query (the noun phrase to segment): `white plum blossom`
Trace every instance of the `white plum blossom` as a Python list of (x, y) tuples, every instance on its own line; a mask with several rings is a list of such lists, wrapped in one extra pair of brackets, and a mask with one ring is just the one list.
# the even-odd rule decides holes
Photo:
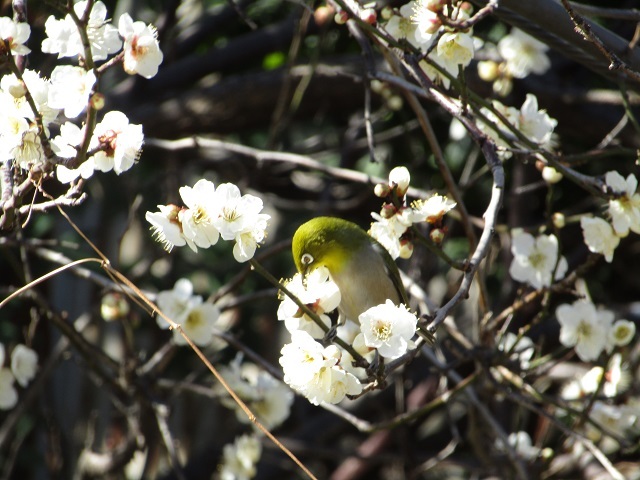
[(580, 224), (582, 228), (585, 243), (591, 252), (604, 255), (606, 262), (612, 263), (614, 252), (619, 244), (620, 240), (610, 223), (603, 219), (598, 217), (591, 217), (583, 216), (580, 220)]
[(7, 368), (0, 368), (0, 410), (11, 410), (17, 403), (18, 399), (18, 395), (14, 385), (14, 377), (11, 371)]
[(256, 465), (260, 459), (262, 451), (262, 446), (259, 440), (255, 436), (245, 435), (236, 438), (233, 444), (224, 445), (222, 462), (219, 468), (219, 480), (249, 480), (255, 477), (257, 472)]
[(30, 381), (34, 378), (37, 372), (37, 368), (38, 356), (36, 352), (22, 344), (18, 344), (14, 348), (11, 355), (11, 370), (16, 380), (22, 387), (26, 387)]
[(581, 298), (571, 305), (567, 304), (560, 305), (556, 310), (556, 316), (561, 326), (560, 337), (560, 343), (567, 347), (573, 347), (581, 360), (587, 362), (596, 360), (602, 351), (606, 348), (609, 330), (612, 324), (614, 316), (612, 312), (604, 310), (597, 310), (594, 304)]
[(201, 179), (192, 187), (184, 186), (179, 189), (180, 194), (183, 201), (188, 208), (180, 211), (178, 218), (181, 224), (183, 235), (191, 249), (197, 253), (197, 247), (206, 248), (216, 244), (221, 234), (214, 224), (220, 214), (221, 206), (215, 201), (216, 197), (216, 190), (213, 183), (205, 179)]
[(233, 252), (234, 258), (240, 263), (246, 262), (253, 257), (258, 246), (262, 243), (266, 236), (266, 230), (268, 226), (268, 222), (270, 215), (259, 213), (255, 215), (255, 219), (252, 225), (248, 225), (244, 230), (236, 234)]
[[(256, 416), (262, 425), (271, 430), (282, 424), (289, 416), (294, 397), (293, 392), (285, 385), (254, 364), (248, 362), (242, 363), (242, 355), (238, 354), (228, 367), (220, 367), (220, 373), (231, 388), (247, 405)], [(235, 411), (237, 419), (242, 423), (248, 424), (252, 422), (247, 415), (229, 395), (221, 384), (217, 383), (214, 389), (221, 397), (221, 401), (226, 407)]]
[(625, 319), (621, 319), (614, 322), (613, 326), (609, 329), (606, 350), (610, 352), (616, 347), (628, 345), (635, 335), (636, 328), (634, 323)]
[(402, 236), (412, 224), (410, 218), (411, 210), (407, 208), (401, 208), (395, 214), (388, 218), (386, 218), (374, 212), (370, 213), (376, 221), (372, 223), (368, 233), (372, 237), (380, 243), (389, 253), (394, 260), (403, 255), (403, 243), (401, 239)]
[(237, 235), (251, 227), (257, 216), (262, 209), (263, 205), (261, 198), (251, 195), (242, 195), (239, 188), (235, 185), (230, 183), (226, 183), (218, 186), (215, 195), (215, 201), (219, 209), (219, 214), (214, 220), (214, 224), (223, 239), (228, 241), (235, 239)]
[(398, 40), (404, 39), (417, 47), (419, 46), (415, 37), (416, 29), (416, 23), (412, 19), (412, 15), (416, 2), (412, 0), (399, 8), (399, 14), (394, 14), (385, 25), (385, 29), (389, 35)]
[[(473, 38), (470, 34), (463, 32), (447, 32), (442, 35), (438, 41), (436, 48), (428, 57), (453, 77), (457, 77), (459, 72), (459, 67), (466, 67), (472, 61), (474, 54), (474, 42)], [(449, 88), (450, 84), (450, 79), (433, 66), (425, 61), (421, 61), (420, 66), (428, 77), (435, 82), (440, 82), (445, 88)]]
[(512, 278), (520, 282), (528, 283), (536, 289), (550, 286), (552, 282), (552, 274), (556, 268), (554, 280), (562, 278), (568, 269), (567, 260), (563, 257), (559, 258), (557, 238), (553, 235), (541, 235), (535, 238), (530, 234), (521, 231), (513, 234), (511, 250), (514, 256), (509, 271)]
[[(84, 127), (82, 130), (76, 125), (70, 122), (65, 122), (60, 128), (60, 134), (50, 141), (52, 149), (59, 157), (68, 159), (75, 158), (82, 142), (84, 138)], [(56, 176), (61, 183), (69, 183), (81, 176), (85, 179), (89, 178), (93, 175), (95, 168), (94, 159), (91, 157), (86, 160), (76, 169), (72, 169), (60, 164), (56, 166)], [(97, 146), (95, 141), (91, 141), (89, 150)]]
[(153, 231), (153, 236), (158, 242), (162, 243), (165, 250), (169, 252), (176, 246), (183, 246), (187, 243), (185, 238), (182, 233), (181, 225), (178, 219), (180, 210), (176, 205), (158, 205), (159, 212), (146, 212), (145, 218), (151, 225), (150, 229)]
[[(180, 324), (185, 334), (198, 346), (208, 346), (212, 343), (214, 330), (219, 324), (220, 314), (218, 307), (210, 303), (204, 302), (199, 302), (189, 309), (185, 319)], [(173, 340), (178, 345), (187, 345), (187, 341), (181, 334), (178, 329), (173, 329)]]
[[(93, 5), (87, 21), (87, 32), (93, 60), (105, 60), (109, 55), (118, 51), (123, 46), (118, 34), (118, 30), (106, 20), (108, 10), (102, 1), (96, 1)], [(47, 37), (42, 43), (42, 51), (51, 54), (57, 53), (59, 58), (64, 57), (85, 56), (84, 48), (78, 28), (70, 14), (66, 14), (65, 19), (59, 20), (52, 16), (47, 19), (45, 26)], [(74, 4), (74, 12), (79, 19), (83, 19), (88, 2), (84, 0)]]
[[(628, 430), (632, 427), (636, 420), (636, 416), (630, 413), (624, 406), (612, 405), (599, 401), (595, 401), (589, 416), (596, 424), (604, 427), (605, 431), (621, 437), (626, 437)], [(602, 429), (596, 427), (587, 423), (587, 437), (593, 440), (599, 440), (602, 435)], [(605, 452), (612, 449), (604, 447)]]
[(426, 200), (420, 200), (414, 201), (411, 205), (412, 210), (410, 219), (413, 223), (417, 223), (425, 221), (432, 224), (439, 222), (445, 214), (454, 208), (458, 204), (444, 195), (434, 194)]
[[(1, 94), (4, 98), (1, 101), (3, 105), (3, 113), (15, 110), (15, 113), (26, 119), (35, 120), (35, 115), (26, 97), (27, 89), (35, 103), (38, 113), (41, 115), (43, 124), (46, 127), (57, 119), (59, 110), (52, 108), (48, 105), (48, 94), (50, 82), (44, 78), (36, 71), (27, 68), (22, 75), (22, 80), (20, 80), (13, 74), (4, 75), (0, 81)], [(13, 100), (14, 106), (10, 107), (7, 103)], [(6, 96), (8, 93), (10, 97)]]
[(64, 109), (64, 113), (67, 118), (75, 118), (80, 115), (87, 105), (92, 89), (96, 82), (96, 77), (93, 70), (86, 71), (84, 68), (66, 65), (55, 67), (51, 75), (51, 84), (49, 89), (48, 104), (51, 108)]
[(606, 184), (612, 191), (616, 193), (617, 197), (609, 200), (608, 211), (616, 234), (621, 237), (626, 237), (630, 230), (636, 233), (640, 233), (640, 194), (636, 192), (638, 182), (635, 175), (631, 174), (625, 179), (616, 171), (608, 171), (605, 176), (605, 180)]
[(622, 368), (622, 358), (620, 354), (614, 354), (611, 358), (607, 370), (598, 366), (592, 368), (583, 375), (568, 382), (561, 390), (561, 397), (566, 400), (573, 401), (582, 399), (597, 392), (603, 379), (602, 394), (609, 398), (614, 397), (626, 389), (629, 385), (631, 376), (628, 371)]
[(151, 25), (147, 25), (143, 22), (139, 21), (134, 22), (128, 13), (124, 13), (120, 17), (118, 25), (118, 30), (120, 34), (124, 39), (124, 70), (129, 74), (138, 74), (146, 78), (150, 78), (156, 75), (159, 66), (163, 60), (163, 55), (158, 43), (156, 29)]
[(517, 128), (530, 140), (536, 143), (544, 146), (550, 144), (553, 132), (557, 124), (557, 120), (550, 117), (544, 109), (538, 110), (538, 101), (536, 96), (529, 93), (526, 98), (520, 110)]
[[(198, 296), (193, 296), (193, 285), (187, 278), (177, 280), (172, 290), (167, 290), (159, 292), (156, 298), (156, 303), (166, 316), (176, 323), (182, 323), (188, 315), (190, 310), (202, 302), (202, 298)], [(166, 320), (158, 316), (156, 319), (159, 327), (167, 330), (170, 326)]]
[(511, 77), (516, 78), (524, 78), (531, 73), (542, 74), (546, 72), (550, 67), (550, 61), (546, 53), (548, 46), (519, 29), (515, 28), (499, 41), (497, 47), (500, 54), (504, 61), (504, 65), (505, 73)]
[(14, 22), (10, 17), (0, 17), (0, 54), (10, 51), (15, 55), (27, 55), (31, 50), (23, 44), (28, 40), (30, 34), (30, 25), (27, 23)]
[(361, 393), (362, 385), (356, 377), (347, 371), (340, 365), (341, 355), (339, 350), (334, 344), (324, 348), (305, 331), (294, 331), (291, 336), (291, 343), (285, 345), (282, 349), (279, 361), (283, 369), (285, 382), (308, 399), (313, 404), (318, 405), (323, 402), (338, 403), (347, 395), (355, 395)]
[(97, 152), (94, 156), (95, 169), (105, 172), (112, 170), (118, 175), (132, 167), (140, 155), (144, 138), (141, 125), (130, 124), (126, 115), (118, 111), (111, 111), (106, 114), (101, 122), (95, 126), (94, 139), (103, 149)]
[[(305, 279), (301, 274), (296, 274), (286, 285), (287, 289), (312, 310), (316, 312), (327, 328), (331, 326), (331, 319), (325, 314), (336, 309), (340, 303), (341, 297), (339, 288), (329, 277), (329, 271), (324, 267), (320, 267), (307, 274)], [(304, 314), (292, 299), (285, 295), (280, 303), (277, 314), (278, 320), (283, 320), (288, 331), (292, 333), (298, 330), (306, 331), (314, 338), (323, 338), (326, 332), (306, 314)]]
[(395, 305), (390, 299), (383, 304), (372, 307), (359, 315), (359, 321), (366, 345), (377, 349), (380, 355), (386, 358), (395, 359), (407, 352), (411, 345), (411, 338), (415, 335), (417, 324), (417, 317), (403, 305)]
[[(533, 445), (532, 441), (528, 433), (524, 431), (519, 431), (508, 434), (507, 440), (509, 447), (513, 448), (520, 457), (528, 461), (533, 460), (539, 456), (541, 452), (541, 449)], [(500, 438), (498, 438), (495, 443), (498, 450), (504, 452), (507, 450)]]
[(403, 197), (409, 187), (410, 181), (410, 173), (408, 169), (404, 166), (400, 166), (392, 169), (389, 173), (389, 187), (396, 187), (398, 191), (397, 193), (399, 197)]

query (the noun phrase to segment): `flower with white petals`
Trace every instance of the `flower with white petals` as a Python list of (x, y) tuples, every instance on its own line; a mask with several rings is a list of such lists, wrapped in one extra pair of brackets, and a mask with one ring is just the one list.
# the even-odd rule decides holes
[(530, 140), (536, 143), (544, 146), (550, 144), (553, 132), (557, 124), (557, 120), (550, 117), (544, 109), (539, 110), (537, 97), (530, 93), (526, 95), (525, 101), (520, 109), (519, 117), (517, 127), (523, 135), (524, 135)]
[(225, 240), (234, 240), (237, 235), (251, 228), (259, 213), (263, 207), (263, 203), (260, 198), (249, 194), (242, 195), (238, 187), (231, 183), (226, 183), (218, 186), (215, 195), (215, 201), (219, 206), (219, 214), (214, 220), (214, 224), (220, 233), (221, 237)]
[(94, 136), (102, 149), (94, 154), (95, 169), (105, 172), (112, 170), (118, 175), (132, 167), (140, 155), (144, 137), (141, 125), (130, 124), (126, 115), (118, 111), (111, 111), (106, 114), (101, 122), (95, 127)]
[[(515, 450), (520, 457), (528, 461), (533, 460), (539, 456), (541, 452), (540, 448), (534, 446), (528, 433), (524, 431), (510, 433), (507, 439), (508, 445)], [(496, 439), (496, 445), (497, 449), (503, 452), (507, 451), (501, 439)]]
[(40, 76), (39, 72), (27, 68), (22, 75), (22, 80), (19, 80), (14, 74), (4, 75), (0, 81), (0, 88), (12, 96), (17, 110), (22, 117), (35, 121), (35, 115), (26, 97), (27, 89), (36, 105), (37, 111), (41, 115), (43, 124), (45, 128), (56, 120), (59, 110), (51, 107), (48, 103), (48, 94), (50, 86), (50, 81)]
[(28, 40), (30, 34), (30, 25), (27, 23), (22, 23), (14, 22), (10, 17), (0, 17), (0, 54), (10, 51), (15, 55), (27, 55), (31, 50), (23, 44)]
[(550, 67), (550, 61), (546, 53), (548, 46), (519, 29), (513, 28), (510, 33), (499, 41), (497, 47), (500, 54), (504, 61), (505, 72), (510, 76), (516, 78), (524, 78), (531, 73), (542, 74), (546, 72)]
[(556, 316), (561, 326), (560, 337), (560, 343), (567, 347), (574, 347), (579, 358), (586, 362), (596, 360), (602, 351), (606, 348), (609, 330), (612, 324), (614, 316), (612, 312), (604, 310), (599, 310), (589, 301), (581, 299), (571, 305), (567, 304), (560, 305), (556, 310)]
[(14, 385), (14, 377), (11, 371), (7, 368), (0, 368), (0, 410), (11, 410), (17, 403), (18, 399), (18, 395)]
[[(191, 309), (203, 302), (200, 296), (193, 296), (193, 286), (190, 280), (183, 278), (177, 281), (172, 290), (168, 290), (159, 292), (156, 298), (156, 303), (165, 315), (174, 322), (180, 324), (186, 319)], [(169, 324), (164, 318), (157, 316), (156, 320), (160, 328), (165, 329), (171, 328)]]
[[(115, 27), (106, 21), (107, 11), (105, 4), (97, 0), (93, 5), (87, 20), (87, 34), (93, 60), (105, 60), (109, 54), (117, 52), (123, 46)], [(47, 37), (42, 43), (42, 51), (46, 53), (58, 53), (58, 58), (77, 56), (75, 55), (85, 56), (84, 46), (78, 28), (70, 14), (60, 21), (51, 15), (47, 20), (45, 26)], [(74, 4), (74, 12), (78, 18), (83, 19), (88, 2), (84, 0)]]
[[(473, 38), (470, 34), (462, 32), (447, 32), (442, 35), (438, 41), (437, 47), (429, 56), (429, 58), (447, 72), (450, 76), (457, 77), (459, 72), (459, 67), (466, 67), (474, 57), (474, 43)], [(424, 72), (432, 81), (441, 83), (445, 88), (449, 88), (450, 84), (450, 79), (433, 66), (425, 61), (421, 61), (420, 65)]]
[(413, 12), (414, 6), (416, 2), (413, 0), (399, 8), (399, 15), (394, 14), (385, 25), (385, 29), (389, 35), (398, 40), (404, 39), (406, 40), (415, 46), (418, 46), (415, 36), (416, 26), (411, 17)]
[(340, 366), (341, 355), (339, 350), (334, 344), (324, 348), (307, 333), (303, 331), (294, 331), (291, 336), (291, 343), (284, 346), (281, 351), (280, 363), (284, 372), (284, 381), (294, 389), (306, 397), (311, 403), (318, 405), (323, 402), (338, 403), (347, 395), (355, 395), (361, 393), (362, 386), (358, 379)]
[[(267, 429), (271, 430), (282, 424), (289, 416), (294, 397), (293, 392), (286, 386), (253, 363), (242, 363), (242, 356), (238, 354), (228, 367), (221, 367), (220, 372), (228, 384), (245, 403)], [(228, 408), (235, 410), (237, 419), (242, 423), (248, 424), (252, 422), (246, 414), (228, 394), (222, 385), (216, 384), (215, 390), (220, 394), (222, 403)]]
[(35, 351), (22, 344), (18, 344), (13, 349), (11, 357), (11, 370), (16, 380), (22, 387), (26, 387), (31, 380), (35, 377), (37, 370), (38, 355)]
[(223, 454), (222, 463), (219, 467), (219, 480), (249, 480), (257, 474), (256, 466), (261, 456), (262, 450), (262, 446), (260, 442), (256, 437), (248, 435), (243, 435), (235, 439), (235, 443), (225, 445), (223, 449)]
[(191, 249), (196, 253), (197, 247), (206, 248), (216, 244), (219, 238), (220, 234), (214, 223), (220, 214), (220, 205), (215, 201), (217, 192), (213, 183), (205, 179), (201, 179), (192, 187), (184, 186), (179, 189), (179, 191), (183, 201), (188, 208), (180, 211), (178, 218), (182, 226), (183, 235)]
[(157, 30), (151, 25), (147, 25), (143, 22), (139, 21), (134, 22), (128, 13), (123, 13), (120, 18), (118, 25), (118, 30), (120, 34), (124, 39), (124, 70), (129, 74), (138, 74), (146, 78), (150, 78), (156, 75), (159, 66), (163, 60), (163, 55), (157, 39)]
[(582, 228), (585, 243), (591, 252), (604, 255), (606, 261), (611, 263), (613, 258), (614, 252), (620, 242), (620, 238), (616, 235), (614, 230), (610, 223), (603, 219), (598, 217), (591, 217), (583, 216), (580, 220), (580, 224)]
[[(65, 122), (60, 129), (60, 134), (50, 141), (52, 149), (59, 157), (68, 159), (75, 158), (77, 154), (84, 137), (84, 128), (82, 129), (70, 122)], [(91, 177), (96, 169), (93, 156), (84, 161), (78, 168), (72, 169), (60, 164), (56, 165), (56, 176), (61, 183), (69, 183), (79, 177), (86, 179)], [(89, 149), (91, 150), (97, 146), (97, 142), (92, 139)]]
[(146, 211), (145, 218), (151, 225), (151, 229), (153, 232), (153, 236), (158, 242), (162, 243), (165, 250), (169, 252), (176, 246), (185, 246), (186, 240), (182, 233), (181, 224), (179, 220), (179, 215), (180, 209), (174, 205), (158, 205), (159, 212), (154, 212)]
[(407, 208), (402, 208), (389, 218), (386, 218), (374, 212), (370, 213), (376, 221), (372, 223), (368, 232), (370, 236), (377, 240), (389, 253), (393, 259), (400, 257), (403, 251), (403, 244), (401, 237), (411, 225), (411, 210)]
[[(220, 311), (217, 306), (206, 302), (198, 302), (188, 310), (186, 317), (180, 324), (183, 331), (196, 345), (205, 347), (210, 345), (213, 339), (214, 330), (218, 325), (218, 321), (220, 317)], [(173, 340), (178, 345), (187, 345), (187, 342), (178, 329), (173, 329)], [(192, 297), (196, 299), (201, 297)]]
[(625, 179), (616, 171), (606, 172), (605, 181), (607, 185), (612, 191), (616, 193), (617, 198), (609, 200), (608, 211), (616, 234), (621, 237), (626, 237), (630, 230), (636, 233), (640, 233), (640, 194), (636, 192), (638, 182), (635, 175), (631, 174)]
[(513, 234), (511, 250), (514, 256), (509, 271), (512, 278), (517, 281), (528, 283), (536, 289), (550, 286), (552, 282), (552, 275), (555, 269), (555, 280), (559, 279), (564, 276), (568, 268), (567, 260), (563, 257), (558, 258), (558, 241), (554, 235), (541, 235), (536, 238), (524, 231)]
[(241, 263), (248, 261), (253, 257), (257, 248), (264, 240), (266, 236), (266, 230), (268, 226), (268, 221), (271, 215), (259, 213), (255, 215), (255, 220), (242, 231), (236, 234), (233, 252), (234, 258)]
[[(590, 420), (603, 427), (608, 432), (622, 437), (626, 437), (628, 431), (633, 425), (636, 420), (635, 415), (630, 415), (628, 410), (618, 405), (610, 405), (600, 401), (595, 401), (593, 407), (589, 416)], [(590, 424), (587, 424), (587, 437), (593, 440), (599, 440), (602, 434), (602, 430)]]
[(630, 372), (622, 368), (622, 358), (620, 354), (613, 354), (606, 371), (601, 367), (597, 366), (592, 368), (585, 374), (567, 383), (561, 390), (561, 397), (566, 400), (572, 401), (582, 399), (593, 394), (598, 391), (603, 380), (602, 393), (609, 398), (614, 397), (628, 388), (631, 378)]
[(67, 118), (76, 118), (86, 108), (92, 89), (96, 82), (96, 77), (92, 69), (88, 71), (80, 67), (65, 65), (55, 67), (51, 75), (51, 84), (49, 90), (48, 105), (53, 108), (60, 109), (64, 109), (64, 113)]
[(458, 204), (445, 196), (436, 194), (425, 200), (418, 200), (412, 203), (411, 220), (413, 223), (417, 223), (425, 221), (432, 224), (438, 223), (446, 213), (453, 209)]
[[(308, 274), (304, 280), (301, 274), (296, 274), (286, 285), (287, 289), (312, 310), (316, 312), (327, 328), (331, 326), (331, 319), (324, 313), (334, 311), (340, 303), (341, 299), (340, 291), (336, 284), (329, 278), (329, 271), (324, 267), (319, 267)], [(285, 295), (282, 300), (278, 309), (277, 316), (278, 320), (283, 320), (288, 331), (292, 333), (298, 330), (306, 331), (314, 338), (323, 338), (326, 332), (312, 320), (308, 315), (303, 313), (296, 303), (289, 297)]]
[(391, 300), (387, 300), (385, 304), (374, 306), (359, 315), (359, 321), (366, 345), (377, 349), (381, 356), (391, 359), (397, 358), (407, 352), (410, 346), (410, 342), (416, 331), (417, 317), (403, 305), (395, 305)]
[(625, 346), (629, 344), (635, 335), (636, 328), (634, 323), (625, 319), (614, 321), (613, 327), (609, 329), (607, 346), (606, 348), (607, 352), (611, 352), (614, 347)]

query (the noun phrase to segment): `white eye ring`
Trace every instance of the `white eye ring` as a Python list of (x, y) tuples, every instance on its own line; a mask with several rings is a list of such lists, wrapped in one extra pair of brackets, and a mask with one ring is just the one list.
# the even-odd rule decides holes
[(311, 255), (307, 253), (306, 253), (302, 255), (301, 260), (302, 264), (306, 266), (310, 265), (314, 261), (314, 257)]

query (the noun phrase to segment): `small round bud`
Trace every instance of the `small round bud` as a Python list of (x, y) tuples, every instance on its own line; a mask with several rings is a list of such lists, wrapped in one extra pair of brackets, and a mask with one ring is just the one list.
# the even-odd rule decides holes
[(375, 10), (371, 8), (367, 8), (360, 11), (359, 16), (364, 22), (371, 25), (375, 25), (377, 20), (377, 14)]
[(128, 314), (130, 310), (129, 304), (124, 296), (118, 293), (109, 293), (102, 298), (101, 307), (101, 316), (106, 321), (113, 321), (122, 318)]
[(545, 181), (550, 184), (554, 184), (557, 183), (563, 179), (563, 175), (552, 167), (546, 165), (542, 170), (542, 176)]
[(429, 10), (437, 13), (441, 11), (447, 3), (447, 1), (445, 0), (428, 0), (426, 3), (425, 7)]
[(103, 94), (98, 92), (94, 94), (93, 94), (90, 99), (90, 104), (93, 109), (97, 110), (101, 110), (104, 108), (105, 104), (105, 98)]
[(381, 217), (387, 219), (391, 218), (397, 213), (397, 209), (391, 204), (385, 203), (382, 207), (381, 211), (380, 212)]
[(349, 18), (348, 14), (345, 10), (341, 10), (335, 13), (334, 20), (337, 24), (342, 25), (346, 23)]
[(25, 85), (23, 81), (18, 81), (12, 84), (8, 86), (8, 91), (15, 99), (24, 97), (27, 91), (26, 85)]
[(461, 11), (466, 13), (470, 16), (472, 15), (473, 11), (473, 5), (469, 2), (465, 2), (467, 1), (463, 2), (462, 2), (459, 7)]
[(319, 26), (323, 26), (327, 24), (336, 11), (332, 6), (323, 5), (319, 7), (314, 11), (314, 19), (315, 23)]
[(387, 99), (387, 105), (389, 109), (393, 111), (397, 111), (401, 110), (403, 106), (403, 102), (402, 97), (401, 97), (397, 95), (392, 95), (391, 97)]
[(511, 77), (504, 76), (496, 79), (492, 86), (493, 92), (502, 97), (508, 96), (511, 92), (513, 88), (513, 83)]
[(477, 66), (478, 72), (479, 77), (483, 80), (488, 82), (492, 82), (498, 77), (500, 72), (499, 65), (497, 62), (490, 60), (486, 60), (484, 61), (479, 61)]
[(534, 164), (536, 169), (540, 172), (542, 172), (542, 171), (546, 165), (546, 163), (542, 160), (538, 158), (535, 162)]
[(381, 10), (380, 14), (382, 19), (385, 20), (389, 20), (394, 16), (394, 12), (392, 8), (388, 6), (386, 6)]
[(413, 243), (409, 241), (403, 241), (405, 242), (401, 242), (401, 244), (399, 252), (399, 257), (403, 259), (408, 259), (412, 256), (414, 248)]
[(565, 215), (559, 212), (555, 212), (552, 216), (552, 222), (554, 226), (558, 229), (563, 229), (566, 224)]
[(371, 91), (376, 92), (374, 93), (380, 94), (385, 88), (385, 84), (382, 82), (378, 80), (374, 79), (375, 80), (371, 80), (370, 85)]
[(374, 193), (377, 197), (382, 198), (386, 198), (390, 193), (390, 188), (388, 185), (384, 184), (377, 184), (374, 188)]
[(444, 229), (440, 228), (435, 228), (429, 232), (429, 235), (432, 242), (437, 245), (441, 245), (443, 241), (445, 236), (445, 232)]
[(403, 197), (408, 189), (410, 181), (410, 174), (408, 169), (403, 166), (392, 168), (389, 174), (389, 184), (392, 188), (395, 186), (398, 197)]

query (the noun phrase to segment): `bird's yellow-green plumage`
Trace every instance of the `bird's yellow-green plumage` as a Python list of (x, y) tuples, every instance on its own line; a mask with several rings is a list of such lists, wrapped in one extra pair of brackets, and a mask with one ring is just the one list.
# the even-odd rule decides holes
[(317, 217), (300, 226), (293, 236), (292, 251), (297, 270), (303, 274), (322, 266), (327, 268), (341, 292), (340, 315), (357, 322), (359, 315), (371, 307), (384, 303), (389, 299), (396, 304), (404, 303), (408, 304), (406, 292), (402, 284), (397, 266), (384, 247), (354, 223), (334, 217)]

